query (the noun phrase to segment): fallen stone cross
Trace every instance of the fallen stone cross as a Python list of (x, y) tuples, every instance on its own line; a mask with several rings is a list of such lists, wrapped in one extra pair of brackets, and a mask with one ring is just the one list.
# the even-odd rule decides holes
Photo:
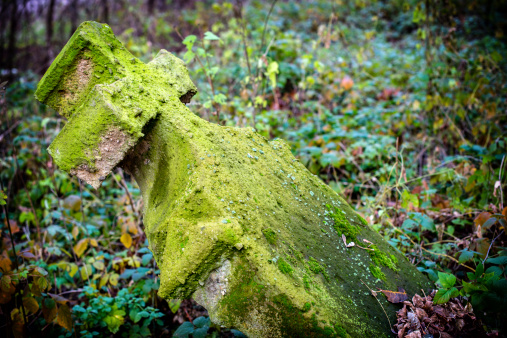
[[(60, 112), (68, 121), (48, 150), (59, 167), (98, 188), (107, 175), (119, 165), (134, 177), (140, 187), (144, 203), (144, 224), (150, 247), (160, 268), (160, 296), (167, 299), (192, 297), (207, 309), (213, 322), (226, 327), (235, 327), (251, 337), (313, 337), (328, 336), (377, 337), (390, 335), (390, 329), (385, 312), (369, 290), (397, 290), (400, 286), (412, 294), (430, 286), (426, 278), (357, 215), (345, 201), (294, 158), (287, 143), (281, 140), (269, 141), (250, 128), (222, 127), (199, 118), (185, 106), (196, 92), (184, 63), (167, 51), (161, 50), (154, 60), (146, 64), (131, 55), (115, 37), (109, 25), (86, 21), (81, 25), (55, 60), (38, 85), (35, 98)], [(378, 299), (393, 322), (396, 307), (379, 295)]]

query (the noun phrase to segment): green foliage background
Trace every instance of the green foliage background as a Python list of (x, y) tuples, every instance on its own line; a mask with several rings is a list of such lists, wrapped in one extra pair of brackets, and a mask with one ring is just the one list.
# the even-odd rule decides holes
[[(223, 125), (252, 126), (269, 139), (280, 137), (289, 141), (301, 162), (339, 193), (345, 196), (374, 229), (438, 284), (440, 303), (458, 295), (482, 315), (487, 330), (504, 329), (507, 304), (506, 191), (507, 116), (506, 87), (507, 55), (503, 1), (391, 1), (314, 1), (308, 2), (192, 2), (187, 6), (165, 4), (151, 14), (143, 2), (112, 4), (105, 17), (121, 41), (133, 53), (147, 63), (163, 47), (184, 58), (199, 92), (188, 107), (201, 117)], [(32, 96), (43, 69), (27, 63), (16, 73), (2, 65), (2, 75), (9, 79), (1, 98), (0, 173), (1, 192), (0, 297), (2, 329), (6, 337), (41, 332), (51, 336), (75, 336), (90, 337), (109, 332), (118, 336), (170, 336), (179, 328), (177, 335), (242, 335), (239, 331), (219, 329), (203, 318), (179, 327), (181, 323), (206, 313), (181, 301), (166, 302), (157, 297), (158, 271), (142, 231), (142, 203), (136, 183), (119, 170), (96, 191), (56, 169), (46, 149), (65, 122), (57, 113), (37, 103)], [(45, 44), (44, 17), (38, 17), (29, 25), (19, 26), (17, 49), (27, 51)], [(104, 12), (78, 11), (78, 20), (104, 19)], [(72, 23), (55, 19), (55, 31), (70, 32)], [(51, 49), (58, 53), (67, 38), (63, 35), (52, 40)]]

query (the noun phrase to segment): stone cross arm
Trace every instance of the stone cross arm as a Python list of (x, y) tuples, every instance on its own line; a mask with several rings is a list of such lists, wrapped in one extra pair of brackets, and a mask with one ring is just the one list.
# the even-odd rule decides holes
[(126, 153), (143, 135), (143, 128), (147, 122), (155, 118), (166, 102), (178, 97), (182, 103), (187, 103), (197, 91), (183, 62), (165, 50), (161, 50), (154, 60), (147, 64), (143, 63), (128, 52), (116, 38), (109, 26), (93, 22), (85, 22), (78, 29), (52, 64), (40, 82), (35, 95), (38, 100), (52, 107), (69, 120), (65, 127), (49, 148), (50, 153), (59, 167), (77, 176), (97, 188), (101, 182), (124, 157)]
[[(223, 127), (206, 121), (193, 114), (184, 104), (197, 92), (182, 61), (163, 49), (149, 64), (144, 64), (126, 51), (107, 25), (87, 21), (81, 25), (39, 83), (36, 97), (60, 112), (69, 121), (48, 149), (58, 166), (98, 188), (102, 180), (118, 165), (134, 176), (142, 192), (144, 230), (160, 270), (160, 296), (167, 299), (192, 297), (208, 310), (211, 320), (216, 324), (236, 328), (252, 337), (379, 337), (392, 334), (383, 310), (369, 289), (397, 290), (400, 286), (412, 294), (430, 286), (428, 279), (396, 251), (353, 210), (346, 201), (305, 168), (291, 153), (289, 145), (281, 140), (269, 141), (250, 128)], [(395, 306), (378, 296), (388, 315), (394, 320)]]

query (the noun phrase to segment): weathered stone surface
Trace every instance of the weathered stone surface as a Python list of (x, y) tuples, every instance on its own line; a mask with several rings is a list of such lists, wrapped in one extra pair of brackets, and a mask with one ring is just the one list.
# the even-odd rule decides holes
[[(40, 82), (36, 95), (41, 101), (61, 110), (70, 120), (49, 148), (55, 162), (63, 169), (79, 176), (96, 187), (115, 166), (120, 165), (133, 175), (143, 194), (145, 231), (161, 272), (160, 296), (168, 299), (192, 296), (209, 311), (212, 321), (223, 326), (235, 327), (252, 337), (311, 337), (330, 336), (377, 337), (390, 335), (390, 330), (383, 310), (362, 282), (374, 290), (378, 288), (396, 290), (399, 285), (411, 294), (429, 286), (428, 280), (366, 224), (345, 201), (294, 158), (287, 144), (281, 140), (268, 141), (250, 128), (221, 127), (197, 117), (184, 105), (196, 91), (182, 62), (167, 51), (161, 51), (153, 61), (146, 65), (131, 56), (114, 37), (109, 27), (95, 23), (83, 23)], [(342, 237), (366, 247), (365, 239), (372, 243), (368, 251), (355, 246), (347, 249)], [(394, 319), (394, 306), (379, 298), (390, 315)], [(65, 92), (67, 82), (75, 85), (70, 93)]]

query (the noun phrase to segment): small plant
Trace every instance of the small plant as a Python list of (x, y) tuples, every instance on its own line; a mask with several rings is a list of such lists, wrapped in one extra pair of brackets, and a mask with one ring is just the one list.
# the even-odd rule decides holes
[(458, 297), (460, 294), (459, 290), (454, 286), (456, 282), (456, 276), (450, 274), (439, 272), (438, 275), (439, 278), (438, 283), (442, 286), (435, 295), (433, 300), (435, 304), (442, 304), (448, 302), (452, 298)]

